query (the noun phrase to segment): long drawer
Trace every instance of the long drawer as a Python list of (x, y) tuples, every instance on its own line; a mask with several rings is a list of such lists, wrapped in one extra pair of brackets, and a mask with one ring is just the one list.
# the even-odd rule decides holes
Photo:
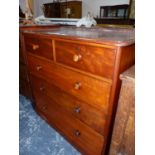
[(115, 50), (103, 47), (97, 47), (93, 46), (83, 45), (80, 44), (61, 41), (55, 41), (56, 61), (63, 64), (76, 68), (83, 70), (87, 72), (94, 73), (92, 74), (103, 76), (107, 78), (111, 78), (113, 77), (113, 73), (115, 58)]
[(34, 91), (34, 96), (36, 92), (41, 95), (45, 95), (51, 97), (52, 101), (58, 104), (60, 108), (71, 114), (88, 125), (94, 129), (98, 132), (104, 135), (104, 129), (106, 118), (104, 111), (98, 110), (95, 108), (87, 104), (68, 94), (51, 84), (42, 79), (35, 76), (31, 76), (31, 80), (33, 89)]
[(83, 153), (87, 155), (101, 155), (102, 148), (104, 144), (104, 137), (90, 128), (86, 125), (77, 119), (72, 117), (72, 115), (69, 115), (69, 113), (64, 112), (56, 103), (52, 102), (51, 98), (47, 97), (49, 96), (41, 95), (36, 93), (35, 95), (35, 99), (37, 104), (37, 108), (41, 115), (42, 116), (46, 119), (47, 119), (50, 124), (54, 127), (63, 135), (70, 141), (71, 141), (73, 145), (77, 147)]
[(101, 108), (107, 109), (110, 91), (111, 87), (111, 83), (105, 82), (106, 81), (96, 79), (77, 72), (72, 70), (67, 69), (53, 63), (43, 60), (42, 60), (31, 55), (28, 55), (28, 63), (31, 74), (34, 74), (43, 78), (51, 82), (55, 85), (57, 86), (68, 93), (88, 103), (98, 107)]

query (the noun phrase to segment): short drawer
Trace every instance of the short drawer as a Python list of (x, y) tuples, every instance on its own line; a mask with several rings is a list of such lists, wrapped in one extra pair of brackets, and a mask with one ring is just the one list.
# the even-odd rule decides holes
[(37, 102), (37, 107), (36, 107), (40, 112), (41, 116), (47, 120), (51, 125), (51, 126), (55, 128), (65, 137), (76, 147), (84, 154), (91, 155), (101, 155), (102, 149), (104, 145), (104, 137), (80, 121), (69, 114), (64, 112), (57, 104), (54, 104), (48, 96), (41, 96), (36, 94), (35, 96), (36, 104)]
[(103, 76), (108, 78), (112, 78), (113, 77), (113, 73), (115, 58), (115, 50), (102, 47), (99, 47), (84, 45), (72, 43), (70, 43), (59, 41), (55, 41), (56, 55), (56, 61), (63, 64), (79, 69), (80, 69), (84, 71), (89, 72), (96, 75)]
[(36, 92), (42, 96), (42, 95), (46, 95), (50, 97), (52, 101), (59, 105), (60, 108), (71, 114), (88, 125), (94, 129), (98, 132), (102, 134), (104, 134), (104, 129), (106, 118), (103, 109), (98, 110), (95, 108), (91, 106), (86, 103), (79, 100), (75, 97), (71, 96), (55, 86), (49, 83), (42, 79), (35, 76), (31, 76), (31, 80), (35, 96)]
[(50, 39), (44, 38), (40, 38), (37, 36), (26, 35), (25, 38), (25, 47), (27, 52), (30, 52), (34, 54), (42, 57), (45, 58), (52, 60), (53, 60), (53, 51), (52, 40)]
[(100, 108), (107, 108), (108, 103), (110, 94), (111, 87), (111, 83), (107, 82), (103, 80), (99, 80), (85, 75), (72, 70), (67, 69), (53, 63), (51, 63), (47, 61), (39, 59), (30, 55), (28, 55), (28, 59), (29, 69), (31, 73), (41, 77), (47, 80), (51, 83), (51, 82), (58, 87), (68, 93), (78, 98), (87, 103)]

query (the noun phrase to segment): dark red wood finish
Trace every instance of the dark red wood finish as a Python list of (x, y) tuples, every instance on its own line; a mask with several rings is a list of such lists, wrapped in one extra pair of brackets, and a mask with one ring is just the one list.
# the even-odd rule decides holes
[[(31, 82), (36, 104), (36, 109), (40, 115), (54, 127), (76, 147), (85, 155), (95, 155), (108, 154), (109, 147), (113, 125), (121, 83), (118, 76), (127, 68), (134, 64), (135, 57), (134, 44), (134, 30), (130, 29), (108, 28), (89, 28), (61, 27), (57, 28), (40, 30), (27, 30), (23, 32), (23, 41), (25, 41), (25, 45), (24, 52), (27, 59), (27, 66), (31, 75)], [(29, 44), (29, 40), (25, 40), (28, 36), (34, 38), (44, 38), (52, 40), (52, 46), (49, 47), (52, 49), (43, 51), (49, 53), (51, 51), (51, 55), (53, 55), (53, 59), (46, 59), (43, 54), (39, 54), (27, 51), (27, 45)], [(80, 106), (81, 113), (78, 111)], [(78, 139), (74, 137), (78, 135)]]

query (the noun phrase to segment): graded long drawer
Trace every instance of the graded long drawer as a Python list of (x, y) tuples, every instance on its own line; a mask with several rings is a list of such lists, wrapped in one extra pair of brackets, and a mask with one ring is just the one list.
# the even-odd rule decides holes
[(70, 141), (71, 141), (73, 145), (80, 149), (82, 153), (83, 153), (86, 155), (101, 155), (102, 148), (104, 144), (104, 137), (90, 128), (86, 125), (77, 119), (72, 117), (73, 116), (68, 114), (70, 113), (65, 113), (56, 103), (52, 102), (51, 98), (50, 98), (47, 96), (41, 95), (36, 93), (35, 95), (35, 99), (37, 104), (37, 107), (36, 107), (39, 111), (41, 115), (45, 119), (47, 119), (50, 124), (54, 127), (63, 135)]
[(104, 135), (104, 130), (106, 118), (103, 109), (98, 110), (95, 108), (91, 106), (86, 103), (81, 101), (74, 97), (66, 93), (60, 89), (53, 85), (49, 83), (42, 79), (35, 76), (31, 76), (31, 80), (34, 93), (35, 96), (36, 92), (41, 95), (45, 95), (51, 97), (51, 100), (57, 104), (58, 104), (60, 108), (65, 110), (66, 112), (71, 114), (75, 117), (82, 121), (94, 129), (98, 132)]
[(63, 64), (76, 68), (98, 75), (108, 78), (112, 78), (113, 77), (113, 73), (115, 58), (115, 50), (102, 47), (97, 47), (93, 46), (83, 45), (75, 43), (70, 43), (62, 41), (55, 41), (56, 61)]
[(34, 54), (42, 57), (48, 59), (53, 60), (53, 52), (52, 39), (42, 38), (41, 38), (38, 36), (32, 36), (26, 35), (25, 38), (25, 47), (27, 52), (30, 52)]
[(34, 74), (43, 78), (51, 82), (66, 92), (86, 102), (87, 103), (97, 107), (106, 109), (108, 105), (109, 98), (111, 86), (111, 83), (105, 82), (106, 81), (96, 79), (77, 72), (72, 70), (67, 69), (53, 63), (43, 60), (42, 60), (31, 55), (28, 55), (28, 63), (31, 74)]

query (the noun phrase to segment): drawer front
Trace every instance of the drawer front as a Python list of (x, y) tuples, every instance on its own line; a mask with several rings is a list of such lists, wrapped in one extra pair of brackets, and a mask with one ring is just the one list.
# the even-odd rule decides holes
[(50, 63), (34, 57), (29, 55), (28, 56), (29, 68), (31, 73), (42, 77), (42, 78), (46, 79), (63, 90), (72, 95), (90, 104), (98, 107), (107, 108), (111, 86), (111, 84), (102, 80), (98, 80), (94, 78), (89, 77), (79, 73), (62, 67), (53, 63)]
[(94, 129), (98, 132), (102, 134), (104, 134), (105, 117), (105, 116), (104, 112), (93, 107), (87, 104), (68, 94), (58, 88), (42, 79), (35, 76), (31, 76), (31, 78), (33, 89), (36, 92), (41, 95), (45, 95), (51, 97), (51, 100), (57, 104), (58, 104), (60, 108), (71, 114), (85, 123)]
[(55, 41), (56, 53), (56, 58), (57, 62), (73, 67), (83, 70), (87, 72), (101, 76), (108, 77), (106, 78), (111, 78), (113, 77), (113, 73), (115, 58), (115, 50), (101, 47), (89, 46), (82, 45), (78, 44), (70, 43), (59, 41)]
[(41, 111), (41, 116), (43, 113), (44, 118), (63, 135), (75, 146), (79, 149), (80, 149), (82, 153), (89, 155), (101, 155), (102, 148), (104, 144), (104, 137), (99, 134), (77, 119), (66, 113), (56, 104), (50, 101), (52, 99), (47, 96), (39, 96), (41, 95), (36, 93), (35, 95), (35, 99), (37, 104), (37, 108)]
[(50, 39), (44, 38), (40, 38), (36, 36), (34, 37), (30, 36), (26, 36), (25, 39), (25, 47), (27, 52), (30, 52), (34, 54), (48, 59), (53, 60), (53, 53), (52, 40)]

